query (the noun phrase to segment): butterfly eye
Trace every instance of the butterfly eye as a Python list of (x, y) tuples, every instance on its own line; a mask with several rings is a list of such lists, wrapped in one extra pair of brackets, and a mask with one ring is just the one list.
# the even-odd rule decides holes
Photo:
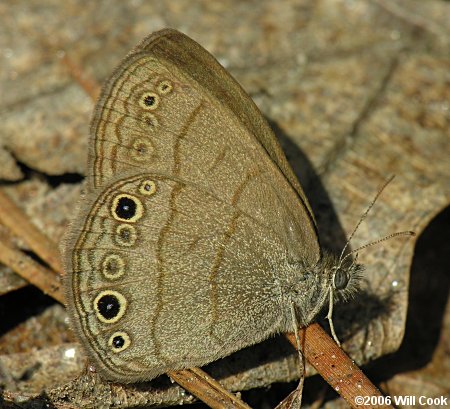
[(340, 269), (339, 268), (334, 276), (334, 288), (338, 290), (342, 290), (346, 288), (349, 281), (349, 276), (346, 271)]

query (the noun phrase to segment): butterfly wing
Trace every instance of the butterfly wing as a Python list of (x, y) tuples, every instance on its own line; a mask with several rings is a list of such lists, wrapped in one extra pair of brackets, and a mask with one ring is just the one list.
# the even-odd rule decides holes
[[(114, 175), (144, 170), (161, 172), (192, 181), (221, 196), (230, 203), (240, 201), (239, 206), (244, 206), (245, 200), (236, 198), (236, 193), (257, 173), (269, 178), (271, 186), (266, 203), (258, 207), (250, 199), (248, 211), (260, 212), (260, 218), (281, 224), (276, 228), (289, 234), (289, 242), (294, 244), (289, 250), (291, 257), (314, 262), (321, 256), (314, 219), (308, 202), (273, 133), (253, 101), (221, 65), (203, 48), (184, 34), (168, 29), (156, 33), (147, 38), (126, 58), (106, 84), (97, 106), (91, 129), (90, 150), (90, 164), (88, 168), (88, 184), (93, 188), (101, 186)], [(271, 198), (275, 193), (292, 213), (292, 217), (282, 221), (271, 203)]]
[[(68, 248), (74, 249), (66, 258), (69, 311), (91, 357), (108, 378), (127, 382), (151, 378), (170, 369), (203, 364), (263, 339), (278, 329), (281, 311), (278, 277), (288, 273), (295, 261), (314, 263), (321, 257), (314, 220), (307, 201), (274, 136), (258, 109), (242, 89), (211, 55), (189, 38), (173, 30), (163, 30), (144, 40), (122, 63), (104, 87), (92, 122), (88, 176), (88, 197), (79, 214)], [(136, 222), (113, 217), (120, 203), (128, 211), (142, 207), (143, 213)], [(145, 180), (153, 182), (156, 190), (151, 196), (140, 190)], [(116, 194), (125, 195), (122, 204)], [(135, 240), (131, 249), (126, 240)], [(114, 321), (106, 320), (112, 314)]]
[(89, 213), (85, 217), (73, 244), (72, 258), (68, 262), (68, 302), (73, 321), (91, 358), (101, 372), (109, 379), (127, 382), (150, 379), (169, 370), (201, 365), (264, 339), (278, 330), (283, 316), (277, 279), (291, 269), (285, 255), (285, 244), (269, 224), (263, 225), (256, 219), (199, 187), (168, 176), (145, 173), (120, 179), (111, 184), (88, 205)]

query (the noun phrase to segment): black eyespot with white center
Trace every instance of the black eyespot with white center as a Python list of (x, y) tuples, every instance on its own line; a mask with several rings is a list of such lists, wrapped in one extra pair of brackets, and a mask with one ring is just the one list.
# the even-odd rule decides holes
[(118, 201), (115, 210), (116, 215), (120, 218), (123, 219), (128, 220), (133, 218), (136, 214), (136, 202), (132, 199), (128, 197), (121, 197)]
[(97, 302), (97, 308), (99, 312), (104, 318), (109, 320), (115, 318), (118, 314), (120, 310), (120, 304), (118, 298), (113, 295), (103, 295)]
[(128, 334), (122, 331), (119, 331), (114, 333), (109, 337), (108, 344), (115, 353), (121, 352), (122, 351), (128, 348), (131, 344), (131, 340)]
[(118, 321), (122, 317), (125, 312), (127, 304), (125, 297), (120, 293), (116, 291), (106, 290), (98, 294), (94, 301), (94, 310), (98, 319), (105, 323), (113, 323)]
[(116, 349), (120, 349), (124, 346), (125, 342), (124, 338), (122, 337), (123, 336), (117, 335), (113, 338), (112, 343), (114, 348)]
[(140, 200), (136, 197), (132, 195), (124, 194), (120, 194), (114, 197), (111, 208), (111, 214), (116, 220), (128, 222), (135, 222), (140, 219), (143, 215), (143, 206)]

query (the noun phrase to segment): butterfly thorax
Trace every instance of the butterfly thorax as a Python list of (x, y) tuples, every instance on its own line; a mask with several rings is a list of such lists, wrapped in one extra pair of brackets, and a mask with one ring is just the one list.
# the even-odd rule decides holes
[(290, 273), (286, 276), (286, 280), (280, 284), (282, 294), (284, 300), (283, 311), (283, 332), (292, 332), (294, 323), (292, 319), (291, 306), (294, 306), (297, 323), (300, 327), (304, 327), (310, 324), (317, 316), (324, 306), (328, 304), (329, 300), (330, 291), (333, 291), (333, 299), (347, 301), (356, 293), (363, 268), (363, 266), (349, 261), (342, 262), (335, 256), (326, 252), (315, 264), (307, 265), (302, 262), (298, 262), (291, 264)]

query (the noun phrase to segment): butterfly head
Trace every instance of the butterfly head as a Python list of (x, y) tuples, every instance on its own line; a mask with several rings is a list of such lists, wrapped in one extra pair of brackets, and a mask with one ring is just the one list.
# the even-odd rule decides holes
[[(356, 263), (357, 256), (352, 262), (348, 257), (340, 258), (332, 254), (325, 252), (319, 260), (313, 264), (297, 263), (293, 264), (292, 275), (285, 283), (282, 287), (282, 292), (290, 301), (288, 305), (295, 304), (296, 314), (296, 322), (301, 326), (306, 326), (316, 319), (323, 307), (327, 302), (344, 301), (351, 299), (358, 290), (359, 286), (359, 282), (362, 275), (363, 266)], [(292, 326), (292, 320), (288, 314), (286, 321), (288, 327)]]
[(332, 335), (337, 344), (341, 345), (335, 331), (332, 318), (333, 312), (333, 305), (336, 300), (340, 300), (347, 301), (355, 295), (359, 288), (359, 284), (364, 268), (362, 265), (357, 263), (358, 254), (357, 252), (353, 260), (350, 260), (351, 253), (344, 256), (344, 252), (342, 252), (339, 258), (332, 256), (325, 256), (323, 260), (325, 262), (324, 266), (325, 276), (329, 279), (327, 291), (329, 302), (329, 307), (327, 317), (329, 321)]
[(363, 265), (357, 263), (357, 254), (354, 259), (350, 261), (347, 257), (340, 257), (337, 261), (333, 262), (329, 271), (330, 271), (331, 278), (329, 286), (329, 291), (332, 291), (337, 299), (346, 301), (353, 297), (358, 290), (361, 277), (364, 269)]

